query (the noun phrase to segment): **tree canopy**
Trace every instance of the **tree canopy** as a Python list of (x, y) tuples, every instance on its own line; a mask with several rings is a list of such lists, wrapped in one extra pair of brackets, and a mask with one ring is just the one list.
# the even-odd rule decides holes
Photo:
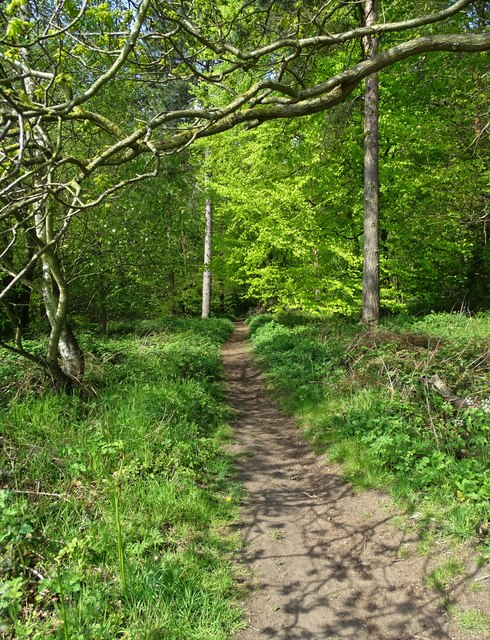
[[(202, 178), (195, 167), (186, 169), (189, 147), (202, 138), (209, 145), (214, 136), (241, 127), (236, 139), (255, 146), (258, 165), (264, 158), (272, 167), (270, 185), (290, 170), (283, 158), (289, 156), (300, 172), (282, 195), (275, 193), (277, 226), (268, 221), (271, 230), (287, 229), (275, 248), (256, 247), (244, 260), (251, 268), (239, 279), (242, 287), (253, 271), (277, 280), (297, 261), (298, 272), (313, 282), (305, 298), (319, 302), (326, 296), (321, 267), (329, 253), (329, 288), (339, 293), (338, 309), (350, 308), (357, 285), (345, 281), (345, 272), (359, 273), (357, 206), (347, 204), (359, 184), (345, 182), (359, 149), (345, 118), (323, 146), (334, 145), (336, 169), (325, 164), (326, 155), (318, 152), (319, 138), (327, 139), (328, 119), (292, 134), (282, 156), (262, 150), (261, 133), (250, 143), (246, 133), (267, 121), (288, 121), (329, 111), (348, 101), (355, 122), (357, 90), (365, 78), (410, 58), (421, 79), (437, 71), (429, 52), (474, 53), (490, 51), (490, 8), (478, 0), (389, 2), (375, 24), (364, 24), (361, 3), (351, 0), (295, 2), (288, 0), (165, 2), (158, 1), (14, 0), (0, 7), (0, 23), (4, 33), (0, 42), (0, 197), (3, 285), (1, 295), (8, 319), (18, 332), (15, 349), (26, 354), (21, 341), (22, 320), (16, 307), (23, 293), (42, 297), (51, 328), (47, 361), (52, 372), (59, 357), (80, 360), (66, 320), (73, 288), (88, 282), (87, 275), (93, 273), (103, 293), (105, 277), (116, 269), (118, 282), (128, 281), (134, 256), (129, 255), (137, 237), (158, 238), (176, 264), (159, 269), (168, 282), (164, 291), (180, 305), (185, 296), (175, 294), (176, 278), (193, 292), (197, 279), (189, 276), (189, 255), (198, 264), (191, 226), (181, 226), (182, 215), (192, 219), (202, 196)], [(477, 54), (452, 84), (452, 70), (447, 67), (448, 86), (444, 100), (453, 105), (469, 105), (464, 95), (485, 82), (484, 62)], [(116, 199), (123, 189), (158, 175), (166, 213), (160, 217), (154, 191), (139, 191), (154, 216), (139, 216), (138, 207)], [(386, 144), (387, 166), (403, 173), (405, 146), (397, 132)], [(388, 261), (405, 250), (388, 217), (384, 232)], [(334, 197), (326, 188), (325, 175), (338, 190), (337, 205), (345, 224), (337, 227), (324, 204)], [(402, 105), (391, 119), (389, 108), (382, 117), (399, 123), (397, 131), (411, 126), (408, 110)], [(403, 277), (403, 267), (387, 275), (387, 289), (392, 291)], [(442, 134), (431, 147), (438, 161), (449, 143)], [(375, 37), (379, 44), (376, 54), (364, 56), (365, 37)], [(399, 202), (414, 199), (413, 185), (398, 194)], [(83, 375), (83, 366), (63, 367), (73, 379)], [(395, 101), (400, 87), (387, 78), (386, 86)], [(475, 137), (484, 138), (488, 125), (475, 123)], [(462, 185), (475, 163), (456, 173)], [(240, 228), (237, 220), (222, 222), (218, 229)], [(262, 283), (255, 277), (256, 299), (263, 300)], [(266, 239), (268, 226), (261, 223), (257, 236)], [(420, 108), (414, 85), (414, 118)], [(304, 167), (309, 163), (315, 168), (310, 180)], [(252, 236), (255, 222), (248, 219), (247, 234)], [(471, 260), (472, 252), (461, 250), (462, 260)], [(129, 242), (123, 238), (130, 228), (136, 230)], [(423, 125), (437, 132), (429, 116)], [(228, 157), (239, 162), (240, 149)], [(224, 201), (229, 183), (220, 187)], [(465, 243), (481, 241), (465, 235)], [(257, 199), (269, 188), (263, 183)], [(88, 255), (99, 256), (94, 266)], [(389, 178), (383, 187), (389, 195)], [(235, 239), (225, 241), (237, 248)], [(438, 178), (444, 183), (442, 166)]]
[[(44, 185), (26, 193), (25, 185), (48, 169), (57, 172), (49, 193), (71, 211), (87, 207), (119, 188), (117, 182), (94, 193), (83, 184), (104, 168), (126, 163), (143, 154), (153, 156), (156, 165), (160, 154), (184, 148), (198, 138), (207, 137), (243, 123), (250, 127), (275, 118), (293, 118), (323, 111), (345, 100), (364, 78), (403, 59), (432, 51), (473, 52), (490, 50), (490, 32), (478, 33), (478, 20), (488, 20), (485, 4), (462, 0), (450, 3), (433, 2), (430, 14), (419, 10), (428, 3), (413, 3), (413, 15), (407, 18), (395, 2), (390, 8), (393, 18), (369, 27), (357, 25), (357, 3), (341, 1), (321, 3), (265, 2), (143, 2), (138, 3), (82, 2), (40, 3), (14, 0), (1, 11), (5, 32), (1, 45), (1, 101), (3, 157), (3, 197), (10, 200), (7, 210), (15, 213), (47, 192)], [(353, 62), (352, 50), (369, 34), (386, 39), (387, 44), (371, 59)], [(138, 180), (154, 171), (148, 167), (121, 181)], [(44, 135), (33, 133), (41, 127)]]

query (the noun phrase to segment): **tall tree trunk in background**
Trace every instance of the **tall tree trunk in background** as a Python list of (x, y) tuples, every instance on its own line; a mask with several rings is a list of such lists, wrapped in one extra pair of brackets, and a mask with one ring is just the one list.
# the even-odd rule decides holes
[(315, 291), (315, 301), (318, 302), (320, 298), (320, 290), (319, 286), (320, 280), (320, 272), (319, 253), (318, 248), (315, 246), (312, 251), (313, 255), (313, 260), (314, 276), (316, 284)]
[(211, 311), (212, 272), (211, 271), (212, 245), (213, 213), (212, 202), (210, 192), (210, 183), (211, 175), (209, 168), (210, 149), (208, 146), (204, 153), (204, 159), (207, 171), (205, 175), (204, 189), (205, 191), (205, 226), (204, 249), (204, 266), (203, 279), (202, 302), (202, 318), (208, 318)]
[[(375, 323), (379, 320), (380, 310), (380, 294), (379, 261), (380, 244), (379, 233), (379, 133), (378, 129), (379, 121), (379, 90), (377, 74), (367, 77), (365, 90), (364, 145), (364, 231), (362, 323), (367, 324)], [(377, 0), (365, 0), (365, 25), (369, 26), (377, 22)], [(376, 36), (365, 37), (364, 45), (366, 58), (375, 57), (378, 46)]]
[(209, 317), (211, 309), (211, 287), (212, 277), (211, 268), (212, 246), (212, 203), (207, 193), (205, 208), (205, 228), (204, 251), (203, 293), (202, 294), (202, 317), (205, 318)]

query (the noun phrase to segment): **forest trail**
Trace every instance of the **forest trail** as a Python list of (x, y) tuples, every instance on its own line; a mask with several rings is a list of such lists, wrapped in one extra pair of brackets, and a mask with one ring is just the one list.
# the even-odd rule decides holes
[[(237, 472), (248, 496), (242, 512), (241, 530), (245, 544), (243, 561), (247, 569), (251, 594), (244, 604), (248, 614), (248, 628), (238, 635), (238, 640), (276, 639), (281, 640), (311, 639), (324, 640), (354, 639), (427, 640), (468, 638), (457, 630), (454, 622), (441, 605), (442, 595), (424, 584), (424, 577), (442, 557), (422, 556), (415, 550), (421, 541), (412, 533), (406, 533), (396, 526), (396, 515), (384, 493), (372, 491), (356, 493), (342, 479), (338, 470), (313, 453), (292, 420), (285, 417), (269, 395), (259, 372), (253, 365), (245, 325), (237, 322), (234, 334), (223, 350), (228, 402), (237, 414), (234, 421), (235, 441), (232, 450), (236, 454)], [(450, 596), (465, 604), (468, 575), (454, 586)]]

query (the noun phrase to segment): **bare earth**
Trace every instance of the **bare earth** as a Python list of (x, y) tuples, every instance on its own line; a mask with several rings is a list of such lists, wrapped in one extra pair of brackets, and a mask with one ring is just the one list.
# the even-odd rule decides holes
[(312, 639), (319, 640), (352, 639), (429, 640), (475, 638), (490, 638), (488, 632), (480, 630), (467, 635), (443, 606), (444, 595), (424, 585), (424, 577), (434, 568), (453, 558), (464, 561), (468, 571), (453, 581), (447, 596), (460, 610), (490, 613), (488, 567), (477, 568), (469, 549), (449, 548), (437, 543), (424, 557), (417, 550), (420, 541), (415, 534), (401, 531), (398, 515), (384, 494), (372, 491), (356, 493), (342, 480), (339, 469), (313, 453), (293, 421), (284, 416), (269, 396), (261, 376), (252, 363), (244, 324), (238, 322), (233, 337), (223, 350), (225, 372), (228, 383), (228, 401), (236, 412), (234, 448), (239, 477), (249, 495), (242, 513), (242, 533), (245, 543), (244, 558), (250, 594), (244, 605), (248, 611), (249, 625), (236, 640), (276, 639), (281, 640)]

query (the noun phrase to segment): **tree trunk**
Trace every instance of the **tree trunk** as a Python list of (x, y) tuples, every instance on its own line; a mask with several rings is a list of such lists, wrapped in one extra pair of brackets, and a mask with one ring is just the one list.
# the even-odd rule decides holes
[[(43, 363), (58, 388), (71, 387), (80, 384), (84, 371), (84, 356), (67, 321), (68, 307), (68, 285), (53, 244), (54, 230), (54, 215), (49, 196), (43, 202), (36, 206), (34, 217), (34, 228), (28, 230), (34, 244), (43, 248), (44, 252), (41, 257), (42, 275), (42, 293), (45, 310), (51, 327), (46, 358)], [(49, 136), (38, 122), (32, 128), (32, 135), (39, 143), (40, 149), (52, 147)], [(32, 100), (35, 96), (35, 87), (33, 79), (27, 75), (24, 82), (25, 92)], [(21, 13), (27, 21), (31, 19), (30, 10), (26, 1), (21, 3)], [(27, 49), (21, 48), (19, 52), (20, 59), (28, 66), (29, 60), (29, 53)], [(52, 169), (48, 167), (43, 177), (46, 185), (53, 181)]]
[[(365, 90), (364, 145), (364, 241), (362, 323), (367, 324), (375, 323), (379, 320), (380, 310), (380, 294), (379, 261), (380, 244), (379, 235), (379, 122), (378, 112), (379, 108), (379, 90), (377, 74), (367, 77)], [(377, 0), (366, 0), (365, 7), (365, 25), (369, 26), (377, 22)], [(365, 38), (365, 48), (366, 58), (374, 57), (377, 52), (377, 40), (375, 36)]]
[(46, 312), (51, 328), (48, 346), (47, 362), (50, 373), (55, 381), (62, 387), (72, 387), (80, 384), (84, 373), (84, 360), (83, 353), (67, 320), (68, 302), (68, 291), (60, 270), (58, 269), (57, 258), (47, 252), (43, 258), (43, 299)]
[(211, 289), (212, 277), (211, 268), (212, 246), (212, 201), (207, 196), (205, 208), (205, 229), (204, 252), (203, 292), (202, 295), (202, 317), (205, 318), (209, 317), (211, 309)]
[(73, 332), (66, 319), (60, 335), (59, 346), (59, 350), (61, 358), (61, 367), (64, 373), (70, 378), (70, 386), (79, 385), (83, 378), (85, 366), (85, 361), (83, 353)]
[[(46, 360), (49, 372), (59, 387), (71, 387), (79, 385), (84, 373), (84, 359), (82, 351), (67, 320), (69, 295), (67, 283), (57, 256), (53, 249), (49, 247), (41, 257), (42, 271), (42, 292), (44, 305), (51, 329)], [(36, 213), (35, 218), (37, 238), (45, 245), (49, 244), (52, 234), (52, 215), (48, 203), (44, 211)]]
[(224, 282), (225, 281), (221, 280), (220, 285), (220, 291), (219, 298), (220, 304), (219, 308), (221, 314), (224, 314), (226, 310), (226, 299), (224, 287)]

